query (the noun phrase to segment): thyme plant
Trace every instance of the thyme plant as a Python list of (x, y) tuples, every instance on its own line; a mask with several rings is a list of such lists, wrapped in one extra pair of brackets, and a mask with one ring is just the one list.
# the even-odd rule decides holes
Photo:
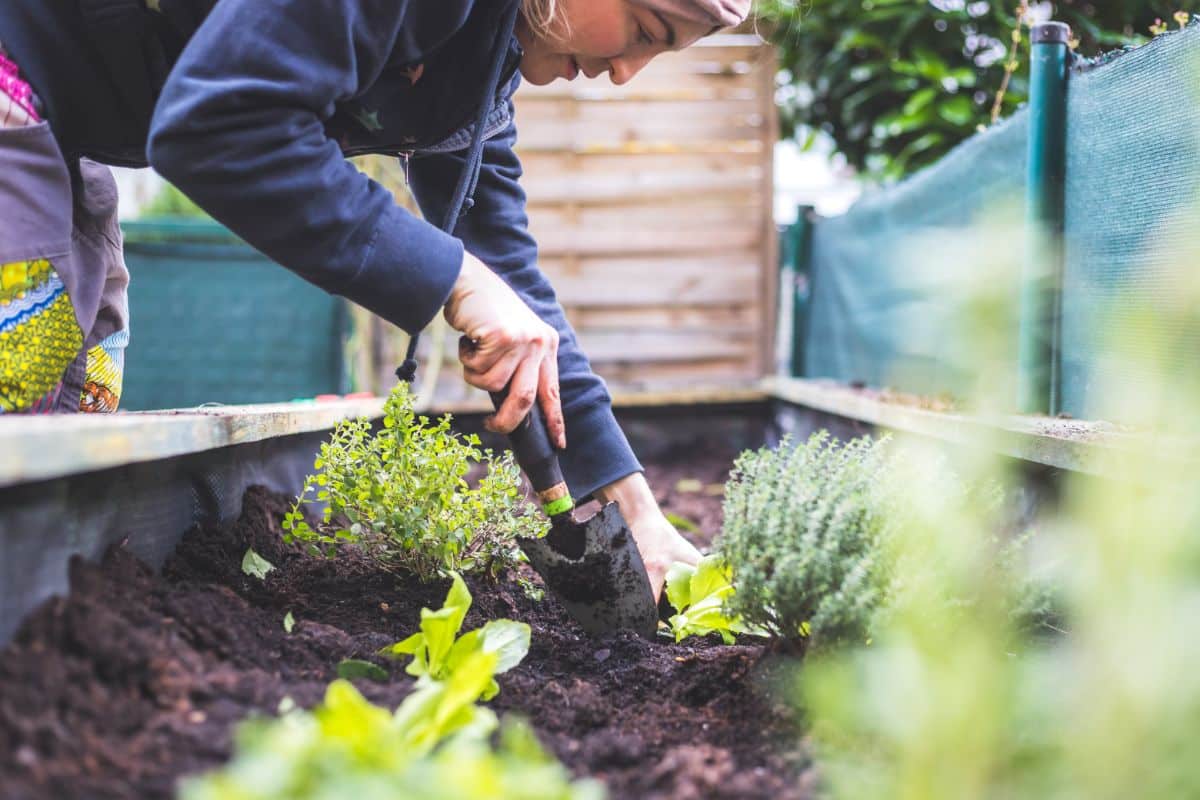
[(884, 540), (888, 531), (885, 443), (865, 438), (842, 444), (823, 431), (798, 446), (786, 438), (779, 448), (744, 453), (737, 459), (726, 488), (724, 533), (719, 545), (721, 555), (733, 568), (733, 583), (739, 588), (729, 599), (730, 611), (749, 622), (790, 640), (811, 637), (814, 642), (867, 639), (873, 617), (885, 599), (889, 568)]
[[(497, 574), (522, 560), (517, 537), (542, 537), (549, 525), (524, 499), (520, 489), (520, 473), (510, 452), (500, 456), (481, 448), (478, 436), (453, 433), (449, 414), (434, 422), (415, 412), (407, 384), (400, 383), (385, 402), (383, 426), (376, 432), (368, 419), (339, 422), (329, 441), (323, 444), (314, 465), (318, 472), (308, 477), (303, 490), (283, 522), (286, 540), (307, 542), (314, 552), (332, 556), (340, 546), (357, 545), (387, 567), (409, 570), (425, 581), (452, 572)], [(312, 503), (326, 503), (318, 525), (308, 524), (301, 508)], [(467, 475), (478, 464), (487, 471), (474, 487), (468, 484)]]

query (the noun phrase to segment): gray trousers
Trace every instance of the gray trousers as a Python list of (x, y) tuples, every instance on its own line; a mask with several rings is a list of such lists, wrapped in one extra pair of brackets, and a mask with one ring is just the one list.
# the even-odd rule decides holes
[(122, 253), (122, 238), (117, 219), (116, 181), (107, 167), (85, 159), (68, 165), (47, 123), (25, 127), (0, 129), (0, 412), (57, 411), (115, 411), (119, 402), (125, 349), (128, 342), (128, 274)]

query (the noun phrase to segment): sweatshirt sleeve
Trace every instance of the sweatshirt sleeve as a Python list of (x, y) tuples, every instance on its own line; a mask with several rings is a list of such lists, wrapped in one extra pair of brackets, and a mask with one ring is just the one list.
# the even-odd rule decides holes
[[(594, 374), (548, 280), (537, 266), (537, 246), (528, 230), (525, 193), (519, 184), (522, 168), (513, 148), (517, 136), (514, 124), (486, 143), (474, 207), (462, 218), (456, 230), (468, 250), (501, 276), (541, 319), (556, 328), (560, 335), (558, 358), (561, 394), (569, 447), (558, 455), (572, 495), (581, 500), (598, 488), (642, 469), (616, 420), (611, 407), (611, 399), (603, 380)], [(418, 157), (411, 162), (411, 186), (425, 217), (442, 219), (466, 157), (464, 152)]]
[(411, 333), (419, 332), (444, 305), (462, 264), (463, 244), (397, 206), (389, 192), (358, 172), (325, 133), (323, 121), (332, 115), (336, 102), (353, 97), (380, 73), (394, 49), (419, 51), (423, 43), (414, 39), (414, 31), (446, 28), (462, 1), (444, 5), (393, 0), (306, 0), (301, 10), (293, 0), (221, 0), (190, 41), (165, 84), (151, 124), (147, 159), (160, 173), (249, 244), (317, 286), (358, 303)]

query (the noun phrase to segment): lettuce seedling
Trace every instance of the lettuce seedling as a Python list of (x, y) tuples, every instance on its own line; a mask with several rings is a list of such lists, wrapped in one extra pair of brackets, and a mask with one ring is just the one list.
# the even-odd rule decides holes
[(268, 573), (274, 570), (275, 566), (259, 554), (251, 547), (247, 549), (242, 560), (241, 567), (243, 574), (265, 580)]
[(677, 562), (669, 571), (666, 580), (666, 596), (678, 613), (671, 617), (670, 626), (677, 642), (689, 636), (702, 636), (714, 632), (719, 633), (726, 644), (733, 644), (737, 634), (765, 635), (765, 631), (747, 624), (739, 617), (726, 611), (726, 601), (734, 595), (735, 589), (731, 582), (731, 568), (719, 556), (711, 555), (705, 557), (695, 566)]
[[(406, 671), (424, 683), (447, 680), (466, 668), (475, 654), (482, 653), (494, 655), (496, 659), (492, 674), (502, 673), (517, 665), (528, 652), (530, 644), (530, 628), (527, 624), (505, 619), (489, 621), (482, 627), (456, 638), (472, 602), (472, 597), (463, 579), (456, 573), (452, 573), (452, 585), (440, 610), (422, 609), (420, 630), (402, 641), (382, 650), (381, 654), (391, 657), (413, 656)], [(499, 692), (499, 686), (492, 678), (483, 694), (483, 700), (489, 700)]]
[(181, 786), (180, 800), (324, 800), (347, 797), (385, 800), (600, 800), (604, 789), (594, 781), (572, 781), (568, 771), (544, 751), (526, 725), (509, 720), (501, 727), (491, 710), (475, 705), (496, 663), (496, 654), (477, 652), (447, 681), (428, 684), (409, 696), (395, 713), (369, 703), (349, 682), (335, 681), (328, 689), (323, 704), (312, 711), (293, 709), (277, 719), (256, 719), (242, 724), (237, 731), (234, 758), (221, 769), (204, 776), (185, 779)]

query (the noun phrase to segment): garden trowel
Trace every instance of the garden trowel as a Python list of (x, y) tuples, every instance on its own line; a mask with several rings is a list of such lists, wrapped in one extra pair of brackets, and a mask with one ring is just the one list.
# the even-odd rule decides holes
[[(609, 503), (588, 520), (577, 521), (572, 513), (576, 505), (566, 485), (540, 409), (536, 402), (528, 415), (509, 436), (518, 464), (525, 471), (551, 524), (551, 531), (542, 539), (520, 539), (520, 545), (534, 569), (575, 620), (590, 634), (601, 635), (629, 629), (651, 639), (657, 630), (658, 612), (649, 579), (635, 540), (616, 503)], [(492, 394), (493, 403), (499, 408), (503, 394)]]

